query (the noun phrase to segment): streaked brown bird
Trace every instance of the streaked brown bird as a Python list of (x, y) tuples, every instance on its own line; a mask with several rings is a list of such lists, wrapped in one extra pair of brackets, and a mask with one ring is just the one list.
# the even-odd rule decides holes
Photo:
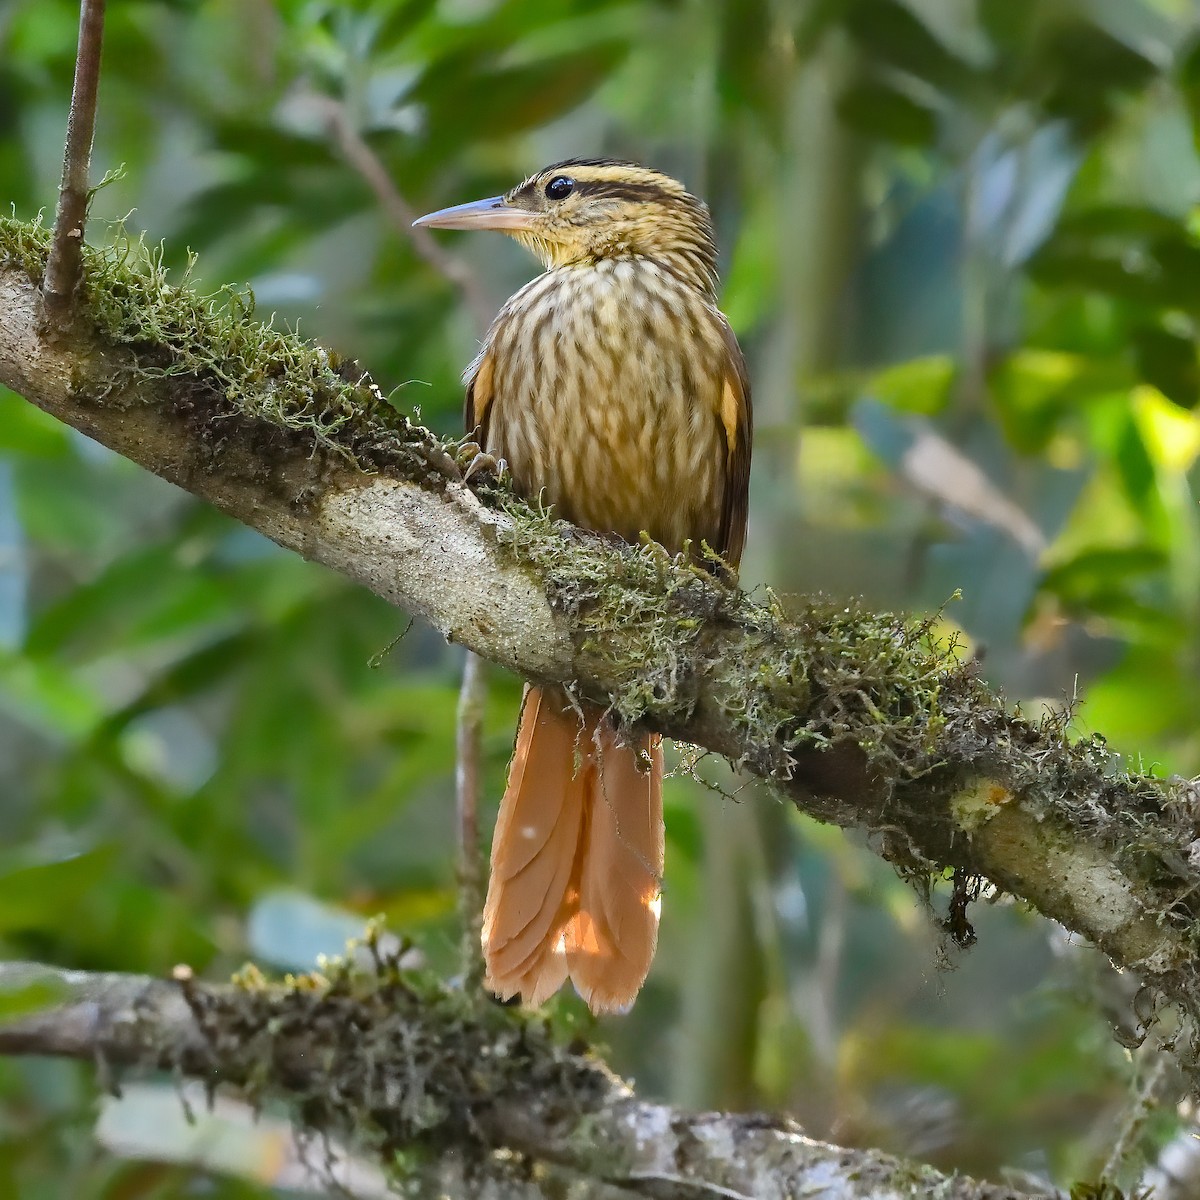
[[(749, 387), (741, 350), (717, 304), (716, 248), (708, 208), (677, 181), (656, 171), (622, 161), (580, 158), (552, 164), (504, 195), (442, 210), (416, 222), (434, 228), (503, 230), (530, 249), (547, 269), (503, 305), (466, 377), (465, 426), (485, 452), (506, 462), (516, 489), (528, 498), (541, 496), (562, 517), (583, 527), (637, 541), (643, 531), (673, 553), (705, 543), (736, 568), (745, 536), (752, 425)], [(499, 996), (538, 1005), (569, 978), (594, 1012), (627, 1008), (647, 976), (656, 945), (664, 847), (661, 738), (647, 733), (625, 740), (599, 706), (576, 706), (557, 688), (528, 687), (493, 842), (482, 938), (489, 985)]]

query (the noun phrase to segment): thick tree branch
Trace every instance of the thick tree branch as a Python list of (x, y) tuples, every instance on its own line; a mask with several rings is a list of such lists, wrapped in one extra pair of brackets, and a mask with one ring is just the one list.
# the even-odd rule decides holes
[(167, 285), (153, 264), (129, 265), (121, 254), (88, 255), (82, 301), (95, 326), (52, 342), (40, 335), (35, 315), (36, 284), (44, 265), (45, 235), (13, 221), (0, 223), (0, 381), (68, 423), (311, 559), (325, 563), (434, 624), (448, 639), (536, 680), (568, 683), (590, 698), (610, 701), (617, 714), (735, 759), (822, 820), (868, 831), (874, 848), (911, 876), (928, 877), (950, 867), (982, 875), (1102, 947), (1119, 965), (1139, 970), (1156, 997), (1200, 1014), (1200, 981), (1195, 950), (1200, 889), (1200, 786), (1128, 774), (1100, 742), (1071, 743), (1060, 723), (1032, 723), (1008, 711), (952, 652), (933, 644), (925, 625), (844, 605), (759, 603), (651, 547), (626, 548), (554, 523), (491, 483), (478, 494), (461, 483), (451, 447), (396, 415), (354, 366), (257, 324), (236, 305), (224, 311)]
[[(683, 1113), (637, 1099), (593, 1057), (558, 1047), (539, 1020), (490, 1005), (474, 1008), (462, 997), (413, 979), (381, 959), (374, 973), (336, 967), (329, 977), (311, 977), (288, 989), (253, 979), (218, 987), (135, 976), (64, 971), (29, 963), (0, 964), (0, 990), (51, 989), (55, 1006), (0, 1026), (0, 1054), (65, 1056), (113, 1065), (165, 1069), (243, 1090), (257, 1104), (274, 1097), (287, 1100), (312, 1130), (352, 1136), (381, 1152), (425, 1147), (444, 1160), (451, 1150), (467, 1196), (546, 1195), (536, 1185), (550, 1171), (565, 1171), (588, 1186), (585, 1197), (649, 1197), (659, 1200), (777, 1200), (800, 1195), (843, 1200), (941, 1197), (945, 1200), (1019, 1200), (1022, 1193), (952, 1177), (874, 1152), (838, 1148), (806, 1138), (787, 1122), (763, 1116)], [(533, 1171), (511, 1162), (513, 1153), (527, 1159)], [(506, 1161), (512, 1174), (508, 1188), (501, 1183)]]

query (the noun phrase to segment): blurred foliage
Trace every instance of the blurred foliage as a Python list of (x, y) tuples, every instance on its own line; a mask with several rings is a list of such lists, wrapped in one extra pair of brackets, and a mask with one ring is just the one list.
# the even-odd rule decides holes
[[(747, 580), (911, 609), (947, 608), (997, 684), (1027, 705), (1084, 697), (1076, 724), (1164, 772), (1200, 772), (1200, 13), (1190, 0), (111, 0), (95, 169), (123, 172), (96, 197), (91, 237), (120, 222), (150, 231), (178, 266), (194, 248), (206, 284), (250, 282), (260, 309), (367, 363), (399, 404), (449, 432), (460, 418), (459, 374), (479, 335), (451, 285), (421, 260), (337, 147), (331, 111), (363, 138), (416, 209), (498, 192), (547, 160), (588, 152), (635, 157), (677, 173), (712, 203), (724, 247), (725, 304), (750, 358), (759, 425)], [(0, 953), (94, 968), (164, 972), (181, 959), (218, 976), (250, 956), (298, 968), (377, 911), (447, 973), (456, 970), (451, 815), (458, 654), (379, 601), (294, 558), (0, 393)], [(596, 1031), (646, 1092), (693, 1104), (771, 1106), (794, 1112), (815, 1135), (869, 1143), (994, 1177), (1007, 1164), (1063, 1184), (1098, 1175), (1127, 1101), (1133, 1068), (1108, 1029), (1129, 1007), (1120, 986), (1089, 953), (1011, 905), (976, 907), (979, 946), (944, 963), (938, 930), (916, 898), (856, 840), (798, 819), (760, 794), (742, 805), (695, 786), (686, 771), (668, 785), (669, 861), (661, 956), (635, 1012)], [(91, 1073), (62, 1063), (0, 1062), (0, 1193), (27, 1198), (261, 1197), (267, 1184), (200, 1178), (145, 1129), (132, 1162), (96, 1148)], [(70, 0), (0, 0), (0, 198), (22, 216), (53, 205), (78, 13)], [(510, 242), (457, 235), (445, 240), (497, 305), (534, 268)], [(494, 678), (485, 727), (489, 801), (500, 792), (516, 707), (517, 681)], [(729, 792), (736, 782), (703, 760), (697, 772)], [(270, 1179), (268, 1146), (245, 1176)], [(21, 994), (0, 999), (5, 1012), (40, 1001)]]

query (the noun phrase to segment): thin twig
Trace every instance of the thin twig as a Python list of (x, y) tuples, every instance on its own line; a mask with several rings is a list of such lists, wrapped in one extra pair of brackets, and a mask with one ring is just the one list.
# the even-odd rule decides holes
[(674, 1188), (701, 1196), (721, 1197), (725, 1200), (754, 1200), (745, 1193), (709, 1181), (689, 1179), (679, 1175), (654, 1172), (629, 1173), (629, 1181), (637, 1183), (645, 1182), (669, 1184)]
[(420, 214), (401, 193), (382, 162), (353, 123), (344, 105), (330, 98), (320, 97), (320, 103), (328, 133), (347, 162), (370, 187), (388, 218), (400, 235), (410, 242), (415, 252), (436, 272), (458, 289), (478, 331), (487, 330), (495, 310), (468, 265), (450, 253), (423, 227), (413, 227), (413, 222)]
[[(482, 984), (483, 970), (479, 941), (483, 893), (478, 824), (482, 714), (488, 687), (483, 663), (469, 652), (464, 663), (456, 727), (456, 830), (458, 857), (459, 905), (463, 928), (462, 965), (466, 987)], [(382, 162), (359, 132), (344, 104), (327, 97), (318, 97), (328, 133), (347, 162), (369, 186), (399, 235), (409, 241), (417, 255), (458, 290), (479, 334), (489, 327), (494, 309), (469, 266), (447, 251), (425, 228), (412, 226), (419, 214), (400, 191)]]
[(481, 790), (481, 751), (483, 718), (487, 695), (486, 662), (468, 651), (465, 658), (457, 712), (456, 733), (456, 816), (459, 900), (463, 936), (461, 952), (464, 987), (473, 989), (481, 985), (484, 976), (480, 938), (483, 898), (483, 880), (478, 813)]
[(1177, 1077), (1172, 1070), (1172, 1064), (1168, 1056), (1160, 1053), (1155, 1056), (1141, 1080), (1137, 1083), (1129, 1106), (1123, 1117), (1120, 1130), (1105, 1164), (1100, 1178), (1115, 1185), (1125, 1172), (1127, 1166), (1141, 1146), (1148, 1120), (1163, 1106), (1172, 1083)]
[(42, 289), (46, 314), (54, 324), (61, 326), (69, 320), (73, 298), (81, 275), (81, 253), (89, 195), (89, 167), (94, 134), (105, 8), (105, 0), (82, 0), (77, 56), (65, 147), (62, 177), (51, 250), (47, 263)]

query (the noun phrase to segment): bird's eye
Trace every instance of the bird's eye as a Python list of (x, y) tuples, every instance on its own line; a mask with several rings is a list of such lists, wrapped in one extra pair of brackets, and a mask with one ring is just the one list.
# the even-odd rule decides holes
[(555, 200), (562, 200), (571, 194), (575, 186), (574, 180), (565, 176), (556, 176), (545, 185), (545, 193), (548, 198)]

